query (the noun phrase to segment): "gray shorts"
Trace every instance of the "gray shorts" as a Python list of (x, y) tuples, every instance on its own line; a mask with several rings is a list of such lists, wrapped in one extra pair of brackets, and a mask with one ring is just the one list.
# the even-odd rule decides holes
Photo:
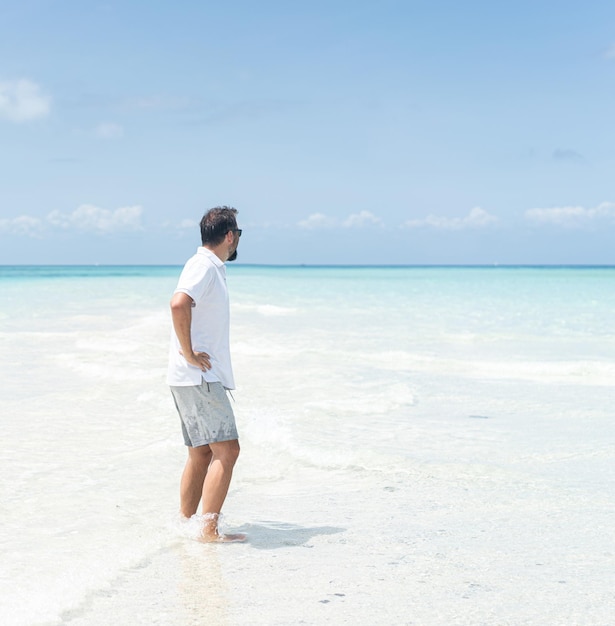
[(213, 443), (238, 439), (238, 435), (233, 411), (225, 390), (220, 382), (208, 383), (203, 381), (201, 385), (193, 386), (174, 386), (170, 387), (181, 422), (184, 441), (187, 446), (194, 447), (206, 445)]

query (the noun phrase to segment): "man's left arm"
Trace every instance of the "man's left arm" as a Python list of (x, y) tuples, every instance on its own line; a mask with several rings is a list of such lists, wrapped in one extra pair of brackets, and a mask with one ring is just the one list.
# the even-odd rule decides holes
[(208, 354), (204, 352), (195, 352), (192, 345), (191, 330), (193, 299), (185, 293), (181, 292), (177, 292), (173, 296), (170, 303), (173, 326), (181, 347), (180, 353), (183, 355), (187, 362), (203, 371), (208, 371), (211, 367), (210, 358)]

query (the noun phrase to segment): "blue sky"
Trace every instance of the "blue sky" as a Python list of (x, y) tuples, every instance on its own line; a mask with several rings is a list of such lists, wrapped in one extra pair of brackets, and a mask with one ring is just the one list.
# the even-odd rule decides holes
[(370, 264), (615, 263), (615, 2), (525, 1), (506, 3), (476, 1), (314, 0), (307, 2), (259, 1), (157, 1), (0, 0), (0, 263), (163, 263), (182, 263), (199, 244), (198, 221), (206, 208), (226, 203), (237, 207), (243, 232), (239, 260), (245, 263)]

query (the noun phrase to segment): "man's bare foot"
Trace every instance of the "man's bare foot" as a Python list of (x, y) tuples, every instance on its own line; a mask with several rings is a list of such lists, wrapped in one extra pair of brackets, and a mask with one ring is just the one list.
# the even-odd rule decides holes
[(207, 513), (203, 515), (203, 526), (200, 540), (205, 543), (222, 542), (222, 543), (243, 542), (247, 540), (247, 535), (243, 533), (220, 533), (218, 526), (220, 514), (214, 513)]
[(218, 534), (214, 536), (208, 536), (202, 535), (201, 541), (205, 543), (214, 543), (216, 542), (221, 543), (244, 542), (247, 540), (247, 535), (243, 533), (236, 533), (232, 534), (231, 533), (227, 534)]

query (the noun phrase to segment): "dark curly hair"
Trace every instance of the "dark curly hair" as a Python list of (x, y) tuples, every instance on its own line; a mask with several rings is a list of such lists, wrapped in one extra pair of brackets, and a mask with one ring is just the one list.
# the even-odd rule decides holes
[(216, 246), (221, 243), (228, 232), (237, 228), (236, 215), (238, 211), (235, 208), (226, 206), (221, 206), (210, 209), (206, 212), (200, 222), (201, 238), (203, 245)]

